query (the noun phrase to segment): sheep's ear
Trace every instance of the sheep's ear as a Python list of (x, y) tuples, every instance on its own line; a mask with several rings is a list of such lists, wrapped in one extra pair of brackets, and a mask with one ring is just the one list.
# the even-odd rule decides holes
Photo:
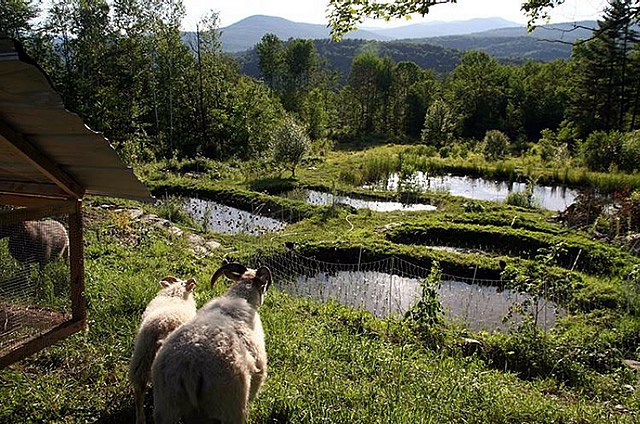
[(169, 287), (169, 285), (174, 283), (178, 281), (179, 280), (175, 277), (171, 276), (166, 276), (168, 277), (164, 277), (160, 282), (160, 283), (163, 288), (165, 288)]
[(269, 286), (271, 282), (272, 278), (272, 275), (270, 270), (266, 267), (261, 267), (256, 271), (256, 275), (255, 279), (259, 282), (262, 287), (265, 287), (265, 291)]
[(192, 292), (195, 288), (196, 284), (196, 280), (193, 278), (191, 278), (186, 281), (185, 285), (187, 292)]
[(247, 270), (246, 266), (236, 263), (228, 263), (220, 267), (214, 274), (211, 279), (211, 288), (214, 284), (223, 274), (228, 278), (233, 281), (238, 281)]

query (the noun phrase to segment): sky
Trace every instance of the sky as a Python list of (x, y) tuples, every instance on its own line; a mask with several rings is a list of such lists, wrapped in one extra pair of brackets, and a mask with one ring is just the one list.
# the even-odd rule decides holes
[[(258, 14), (282, 17), (297, 22), (327, 24), (326, 11), (328, 1), (297, 0), (183, 0), (188, 14), (183, 22), (183, 29), (193, 29), (198, 19), (212, 9), (219, 12), (221, 28), (230, 25), (249, 16)], [(447, 4), (434, 6), (428, 15), (423, 18), (418, 15), (409, 21), (398, 20), (387, 23), (374, 21), (366, 21), (362, 26), (390, 27), (430, 21), (448, 21), (465, 20), (480, 17), (499, 17), (522, 24), (526, 23), (526, 18), (520, 7), (523, 0), (458, 0), (457, 4)], [(566, 0), (565, 4), (552, 12), (552, 23), (591, 19), (597, 19), (604, 6), (606, 0)]]

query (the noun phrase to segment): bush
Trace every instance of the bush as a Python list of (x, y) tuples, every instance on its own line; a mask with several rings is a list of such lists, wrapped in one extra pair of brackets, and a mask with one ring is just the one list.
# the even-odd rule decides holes
[(591, 170), (598, 171), (607, 172), (614, 166), (619, 165), (621, 146), (622, 148), (623, 137), (622, 133), (615, 131), (608, 133), (604, 131), (595, 131), (589, 135), (587, 139), (580, 146), (580, 154), (586, 166)]
[(484, 138), (484, 155), (487, 160), (495, 160), (504, 158), (508, 150), (509, 146), (509, 139), (505, 134), (498, 130), (488, 130)]
[(559, 162), (567, 160), (569, 157), (568, 145), (560, 140), (559, 139), (555, 132), (549, 129), (545, 129), (541, 131), (541, 138), (539, 142), (540, 158), (546, 162)]
[(625, 134), (621, 145), (620, 164), (620, 168), (628, 172), (635, 172), (640, 171), (640, 131), (638, 130)]
[(273, 156), (276, 163), (292, 171), (292, 176), (295, 176), (295, 169), (310, 148), (311, 142), (303, 127), (297, 124), (293, 118), (286, 117), (283, 124), (276, 132), (273, 141)]

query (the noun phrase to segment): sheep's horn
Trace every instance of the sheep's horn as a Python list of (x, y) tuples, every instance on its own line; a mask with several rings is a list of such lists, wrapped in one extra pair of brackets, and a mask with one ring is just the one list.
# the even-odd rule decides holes
[(234, 281), (239, 280), (243, 274), (247, 271), (246, 267), (240, 264), (236, 263), (230, 263), (222, 266), (214, 273), (211, 279), (211, 284), (212, 289), (217, 280), (224, 274), (228, 278)]

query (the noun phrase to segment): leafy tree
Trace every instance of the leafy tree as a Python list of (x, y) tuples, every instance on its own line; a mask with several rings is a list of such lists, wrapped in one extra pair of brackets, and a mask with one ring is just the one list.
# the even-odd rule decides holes
[(580, 154), (583, 160), (588, 167), (593, 170), (606, 172), (613, 166), (618, 166), (623, 139), (622, 132), (614, 131), (608, 133), (604, 131), (594, 131), (580, 146)]
[(640, 170), (640, 129), (632, 132), (625, 134), (621, 147), (620, 158), (620, 168), (628, 172), (635, 172)]
[(425, 117), (425, 123), (421, 137), (423, 142), (427, 144), (431, 144), (437, 147), (442, 147), (452, 139), (456, 124), (454, 115), (449, 107), (443, 99), (436, 99), (431, 105), (428, 110)]
[(291, 170), (293, 178), (295, 175), (295, 170), (297, 166), (301, 161), (310, 148), (311, 143), (303, 127), (296, 123), (294, 119), (290, 117), (286, 117), (282, 126), (275, 132), (273, 140), (273, 154), (275, 162)]
[(0, 9), (0, 34), (4, 34), (10, 37), (17, 38), (22, 38), (28, 35), (32, 29), (32, 20), (38, 16), (39, 10), (37, 4), (34, 0), (3, 0)]
[(509, 140), (507, 136), (500, 131), (496, 130), (489, 130), (486, 134), (483, 141), (484, 147), (484, 155), (487, 160), (495, 160), (504, 158), (507, 153), (509, 145)]
[(259, 60), (259, 68), (267, 84), (274, 90), (280, 90), (282, 85), (282, 80), (285, 72), (284, 53), (284, 46), (281, 40), (275, 34), (269, 33), (264, 35), (256, 47)]
[(449, 101), (461, 114), (462, 124), (462, 132), (464, 136), (480, 138), (489, 130), (500, 126), (505, 120), (507, 114), (509, 78), (503, 67), (493, 58), (486, 53), (473, 51), (465, 54), (459, 66), (455, 69), (447, 86)]

